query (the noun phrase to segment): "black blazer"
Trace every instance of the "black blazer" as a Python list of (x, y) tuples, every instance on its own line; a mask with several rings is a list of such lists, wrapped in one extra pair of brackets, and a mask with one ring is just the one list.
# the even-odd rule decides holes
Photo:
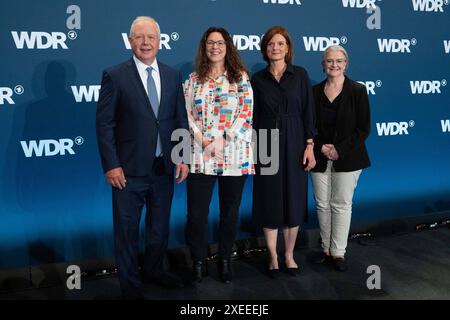
[(171, 140), (171, 133), (178, 128), (188, 129), (188, 125), (181, 76), (179, 72), (162, 63), (158, 62), (161, 81), (161, 100), (158, 115), (154, 114), (133, 58), (123, 63), (112, 67), (104, 71), (97, 107), (96, 122), (97, 139), (104, 173), (119, 166), (123, 168), (125, 175), (134, 176), (144, 176), (150, 174), (155, 156), (158, 129), (161, 139), (166, 174), (173, 173), (174, 165), (170, 158), (172, 148), (174, 144)]
[[(370, 132), (370, 112), (368, 96), (365, 86), (350, 79), (346, 75), (341, 95), (340, 103), (337, 112), (336, 128), (333, 143), (339, 155), (339, 159), (333, 162), (334, 170), (338, 172), (346, 172), (359, 170), (370, 166), (370, 162), (365, 142)], [(326, 79), (313, 87), (313, 94), (315, 99), (317, 118), (318, 135), (314, 139), (315, 144), (314, 151), (317, 163), (313, 171), (318, 172), (325, 172), (328, 160), (320, 151), (324, 143), (321, 139), (324, 134), (324, 124), (322, 115), (326, 96), (323, 93)]]

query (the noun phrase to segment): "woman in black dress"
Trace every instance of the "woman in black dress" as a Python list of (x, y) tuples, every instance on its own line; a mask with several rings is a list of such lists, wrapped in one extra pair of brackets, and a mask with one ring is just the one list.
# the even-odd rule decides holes
[[(269, 274), (273, 278), (279, 270), (277, 251), (277, 245), (278, 229), (283, 228), (285, 246), (284, 259), (288, 272), (295, 277), (298, 267), (294, 259), (293, 253), (300, 223), (307, 220), (307, 205), (308, 173), (315, 165), (315, 161), (313, 149), (313, 139), (316, 134), (315, 123), (315, 113), (311, 86), (307, 72), (301, 67), (292, 65), (293, 57), (292, 41), (286, 29), (277, 25), (266, 32), (261, 45), (261, 52), (268, 65), (253, 76), (251, 81), (254, 92), (254, 127), (257, 132), (259, 153), (261, 153), (261, 146), (266, 143), (271, 156), (278, 155), (278, 169), (275, 174), (267, 174), (266, 169), (272, 164), (265, 164), (258, 158), (254, 180), (253, 201), (253, 216), (257, 224), (263, 228), (265, 238), (270, 255)], [(272, 149), (269, 132), (274, 129), (278, 129), (278, 150), (275, 143)], [(269, 131), (266, 136), (261, 134), (263, 128)]]

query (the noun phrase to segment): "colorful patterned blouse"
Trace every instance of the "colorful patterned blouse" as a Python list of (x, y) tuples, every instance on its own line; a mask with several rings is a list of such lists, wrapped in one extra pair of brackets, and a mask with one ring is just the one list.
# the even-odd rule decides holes
[[(209, 175), (237, 176), (249, 174), (254, 174), (254, 167), (252, 145), (252, 129), (253, 93), (249, 79), (247, 74), (243, 74), (241, 81), (234, 84), (230, 84), (225, 74), (214, 80), (210, 78), (203, 84), (198, 82), (198, 76), (195, 72), (190, 74), (184, 85), (187, 112), (192, 139), (191, 138), (190, 173), (201, 173)], [(201, 134), (207, 139), (212, 140), (227, 134), (232, 137), (224, 148), (222, 161), (214, 157), (207, 158), (200, 142), (193, 137)]]

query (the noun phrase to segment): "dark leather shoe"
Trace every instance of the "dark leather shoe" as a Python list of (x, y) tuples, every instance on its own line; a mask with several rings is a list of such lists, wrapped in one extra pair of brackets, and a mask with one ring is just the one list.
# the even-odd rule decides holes
[(348, 267), (347, 263), (345, 259), (346, 258), (333, 258), (333, 262), (334, 266), (337, 271), (343, 272), (347, 271)]
[(231, 261), (232, 260), (226, 259), (220, 259), (219, 262), (218, 268), (220, 280), (225, 283), (230, 283), (232, 280)]
[(327, 255), (323, 252), (322, 252), (314, 259), (314, 263), (318, 264), (322, 264), (326, 263), (331, 262), (332, 258), (331, 256)]
[(171, 273), (167, 272), (164, 272), (149, 278), (144, 279), (144, 282), (148, 283), (148, 282), (157, 284), (164, 287), (169, 288), (181, 288), (185, 286), (179, 277)]
[(192, 269), (192, 281), (195, 283), (200, 283), (203, 279), (203, 278), (207, 276), (208, 272), (207, 270), (207, 266), (206, 262), (200, 261), (194, 261)]

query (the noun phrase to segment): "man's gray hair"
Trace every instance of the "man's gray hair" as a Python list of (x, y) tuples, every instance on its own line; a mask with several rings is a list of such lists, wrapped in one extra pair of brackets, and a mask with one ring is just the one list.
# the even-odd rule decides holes
[(133, 29), (135, 25), (137, 22), (148, 21), (154, 23), (156, 27), (158, 35), (159, 38), (160, 36), (160, 29), (159, 25), (155, 19), (149, 16), (139, 16), (135, 18), (135, 19), (132, 23), (130, 28), (129, 37), (130, 38), (132, 37), (133, 33)]

